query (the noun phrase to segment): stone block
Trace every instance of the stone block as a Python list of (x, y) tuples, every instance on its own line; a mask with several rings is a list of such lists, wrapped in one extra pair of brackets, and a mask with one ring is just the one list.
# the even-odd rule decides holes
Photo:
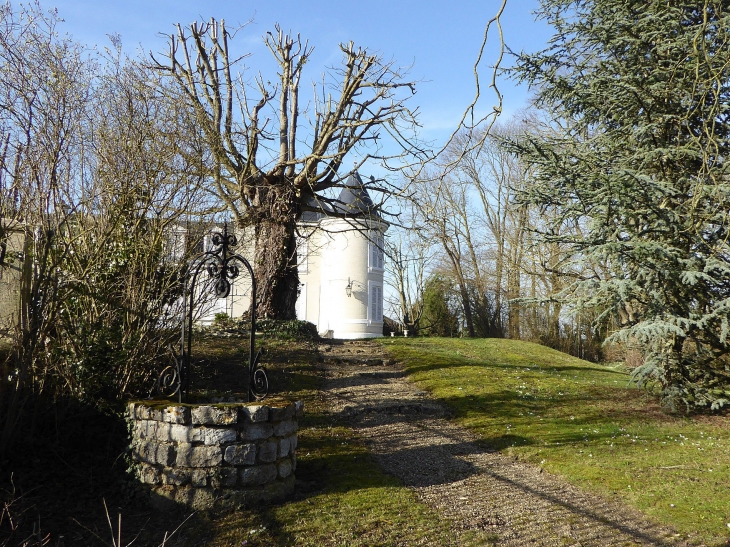
[(255, 423), (251, 424), (247, 424), (242, 433), (242, 440), (258, 440), (267, 439), (272, 436), (273, 428), (271, 424), (267, 423)]
[(269, 419), (270, 410), (268, 406), (262, 405), (248, 405), (241, 408), (240, 410), (242, 422), (251, 422), (255, 423), (268, 421)]
[(292, 469), (293, 472), (296, 471), (297, 463), (297, 458), (296, 453), (292, 453), (291, 455)]
[(283, 407), (278, 408), (276, 407), (271, 407), (270, 414), (270, 421), (277, 422), (287, 420), (293, 418), (295, 414), (295, 404), (293, 403)]
[(173, 468), (170, 468), (162, 470), (162, 479), (164, 484), (176, 486), (182, 486), (188, 484), (191, 480), (191, 471), (186, 469)]
[(234, 469), (227, 469), (225, 468), (220, 470), (222, 486), (228, 488), (232, 488), (236, 486), (238, 478), (238, 470)]
[(220, 445), (226, 443), (235, 442), (237, 438), (237, 434), (236, 430), (230, 429), (201, 428), (199, 431), (205, 445)]
[(152, 440), (156, 439), (156, 435), (159, 422), (152, 420), (137, 420), (134, 425), (134, 435), (137, 439)]
[(216, 495), (214, 490), (210, 489), (197, 488), (193, 489), (192, 503), (189, 504), (191, 508), (198, 511), (207, 511), (215, 508)]
[(163, 411), (160, 409), (150, 407), (143, 404), (135, 404), (135, 408), (136, 416), (138, 420), (148, 420), (163, 421)]
[(138, 471), (138, 477), (140, 481), (144, 484), (153, 485), (159, 485), (161, 482), (161, 473), (160, 469), (145, 464), (141, 464), (141, 465)]
[(170, 432), (171, 424), (163, 422), (151, 422), (157, 424), (155, 431), (154, 437), (157, 441), (162, 442), (170, 442)]
[(238, 477), (238, 470), (233, 468), (222, 468), (216, 470), (211, 478), (211, 485), (217, 488), (232, 488), (236, 486)]
[(147, 441), (138, 441), (133, 445), (131, 454), (134, 461), (154, 464), (157, 447), (155, 442)]
[(295, 407), (295, 416), (298, 418), (302, 417), (304, 412), (304, 403), (301, 401), (297, 401), (294, 403)]
[(222, 464), (222, 452), (220, 447), (216, 446), (193, 446), (189, 444), (180, 443), (177, 448), (176, 466), (181, 467), (191, 467), (196, 468), (213, 467)]
[(177, 488), (170, 486), (167, 488), (172, 488), (172, 498), (176, 503), (181, 505), (192, 506), (194, 492), (199, 489), (189, 487), (185, 488)]
[(172, 465), (175, 461), (176, 457), (175, 449), (173, 445), (165, 443), (159, 443), (156, 458), (156, 463), (161, 465), (168, 466)]
[(260, 462), (267, 463), (271, 463), (277, 460), (278, 442), (272, 440), (264, 443), (259, 446), (257, 455)]
[(273, 432), (275, 436), (280, 437), (285, 437), (290, 435), (298, 430), (298, 425), (296, 421), (291, 419), (279, 423), (274, 425)]
[(192, 423), (195, 425), (228, 425), (237, 423), (238, 419), (236, 407), (199, 406), (192, 409)]
[(256, 487), (242, 489), (238, 488), (234, 490), (223, 491), (219, 499), (220, 506), (225, 512), (239, 510), (245, 508), (251, 508), (260, 506), (265, 500), (261, 488)]
[(290, 438), (284, 438), (279, 441), (278, 457), (280, 458), (288, 456), (290, 452), (291, 448), (291, 443)]
[(160, 510), (171, 510), (175, 508), (174, 501), (175, 500), (176, 488), (168, 485), (164, 485), (153, 488), (153, 495), (150, 500), (153, 507)]
[(204, 469), (193, 469), (191, 472), (191, 483), (193, 487), (204, 487), (208, 486), (208, 472)]
[(170, 425), (169, 434), (170, 441), (181, 443), (203, 442), (203, 438), (200, 429), (185, 425), (177, 424)]
[(290, 449), (291, 453), (294, 453), (298, 445), (298, 439), (297, 434), (295, 434), (289, 437), (290, 445)]
[(243, 486), (249, 486), (262, 485), (275, 480), (278, 474), (278, 470), (276, 464), (269, 464), (258, 466), (245, 468), (240, 470), (239, 473), (240, 484)]
[(279, 461), (278, 464), (278, 476), (281, 478), (285, 478), (292, 474), (293, 468), (292, 461), (287, 458)]
[(193, 447), (192, 452), (191, 467), (212, 467), (221, 465), (222, 461), (222, 451), (220, 447), (216, 446), (204, 446), (200, 447)]
[(248, 443), (244, 444), (234, 445), (226, 447), (224, 454), (224, 460), (228, 463), (235, 466), (252, 465), (255, 463), (256, 455), (256, 446), (252, 443)]
[(142, 441), (135, 444), (132, 451), (132, 456), (134, 460), (151, 464), (158, 464), (167, 466), (172, 464), (175, 459), (175, 451), (172, 445), (164, 443), (159, 443), (155, 441)]
[(177, 504), (185, 505), (195, 510), (205, 511), (215, 509), (215, 490), (211, 488), (201, 488), (183, 487), (175, 489), (174, 499)]
[(163, 413), (163, 421), (172, 424), (190, 424), (190, 408), (182, 406), (168, 406)]
[(176, 466), (187, 467), (192, 458), (192, 451), (193, 445), (189, 443), (179, 443), (176, 447)]

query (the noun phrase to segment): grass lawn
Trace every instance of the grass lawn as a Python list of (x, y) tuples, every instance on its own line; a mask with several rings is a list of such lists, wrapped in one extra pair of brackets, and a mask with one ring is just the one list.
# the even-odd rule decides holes
[(384, 339), (384, 345), (418, 384), (454, 409), (458, 422), (474, 431), (491, 447), (539, 465), (581, 486), (637, 507), (655, 519), (710, 544), (724, 544), (730, 537), (730, 416), (676, 417), (663, 413), (656, 399), (644, 391), (629, 387), (627, 374), (623, 369), (596, 365), (535, 344), (503, 339)]
[[(401, 485), (397, 479), (384, 474), (372, 460), (364, 447), (355, 437), (351, 429), (326, 412), (326, 402), (318, 390), (323, 380), (316, 363), (316, 355), (306, 343), (283, 340), (267, 340), (264, 362), (268, 369), (273, 396), (305, 401), (305, 414), (300, 423), (296, 477), (298, 482), (296, 498), (283, 504), (236, 512), (221, 518), (202, 517), (182, 531), (188, 545), (205, 545), (221, 547), (326, 546), (471, 545), (485, 545), (467, 537), (457, 543), (446, 522), (434, 511), (418, 501), (414, 493)], [(243, 354), (237, 348), (242, 341), (213, 339), (201, 349), (210, 364), (214, 364), (208, 377), (201, 380), (211, 388), (222, 385), (234, 385), (233, 377), (238, 374), (229, 361), (239, 361)]]
[[(263, 361), (269, 372), (272, 399), (303, 400), (306, 412), (299, 425), (297, 488), (295, 498), (285, 503), (242, 510), (221, 517), (187, 511), (157, 511), (148, 506), (144, 493), (129, 480), (121, 452), (125, 449), (125, 421), (88, 412), (78, 419), (75, 426), (66, 419), (63, 434), (57, 439), (51, 434), (39, 435), (33, 445), (26, 443), (8, 466), (12, 474), (1, 473), (14, 481), (0, 484), (0, 547), (23, 545), (109, 546), (113, 543), (105, 510), (106, 504), (115, 533), (121, 523), (121, 545), (157, 547), (163, 543), (165, 531), (171, 532), (183, 524), (165, 544), (170, 547), (257, 547), (314, 546), (486, 545), (474, 539), (457, 540), (437, 513), (418, 501), (414, 493), (381, 471), (347, 425), (326, 412), (327, 406), (319, 389), (323, 379), (312, 342), (266, 338), (262, 342), (266, 349)], [(229, 395), (245, 398), (245, 360), (248, 348), (246, 339), (196, 338), (194, 349), (193, 386), (197, 395)]]

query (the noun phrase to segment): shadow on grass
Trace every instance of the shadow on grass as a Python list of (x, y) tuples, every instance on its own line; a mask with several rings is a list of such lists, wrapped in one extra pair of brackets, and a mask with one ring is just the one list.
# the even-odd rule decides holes
[[(514, 390), (502, 389), (478, 395), (474, 394), (404, 401), (385, 399), (374, 402), (362, 403), (353, 397), (339, 414), (323, 417), (324, 422), (333, 420), (344, 425), (367, 426), (377, 423), (382, 425), (400, 422), (415, 422), (433, 417), (468, 419), (474, 427), (483, 427), (483, 443), (491, 450), (502, 450), (512, 447), (539, 444), (580, 444), (605, 441), (615, 438), (621, 423), (630, 423), (636, 420), (637, 404), (644, 393), (631, 389), (586, 385), (582, 392), (561, 395), (558, 399), (551, 395), (532, 395), (527, 397)], [(361, 388), (372, 385), (374, 391), (384, 380), (380, 377), (360, 376), (354, 380), (345, 378), (334, 380), (333, 387), (356, 386)], [(666, 415), (649, 413), (648, 421), (664, 421), (674, 419)], [(513, 429), (496, 435), (488, 433), (496, 429)], [(570, 415), (579, 410), (577, 417)]]
[(414, 375), (420, 373), (429, 372), (460, 367), (479, 367), (489, 369), (496, 369), (522, 371), (528, 369), (531, 371), (541, 371), (545, 373), (590, 372), (605, 374), (609, 376), (617, 376), (628, 381), (628, 375), (621, 371), (606, 367), (602, 367), (597, 365), (575, 366), (571, 365), (559, 366), (543, 366), (533, 363), (517, 364), (494, 361), (471, 360), (464, 358), (455, 358), (449, 357), (448, 359), (436, 360), (430, 363), (417, 365), (408, 363), (413, 359), (408, 358), (404, 364), (405, 371), (407, 375)]

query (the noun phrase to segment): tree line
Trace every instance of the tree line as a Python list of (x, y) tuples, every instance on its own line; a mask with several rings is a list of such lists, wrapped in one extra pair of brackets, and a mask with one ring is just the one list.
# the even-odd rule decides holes
[[(539, 238), (539, 232), (558, 211), (520, 202), (520, 197), (533, 180), (534, 170), (507, 146), (511, 141), (527, 134), (536, 134), (547, 127), (536, 111), (524, 111), (512, 120), (492, 125), (488, 132), (459, 133), (435, 164), (420, 173), (415, 185), (416, 198), (409, 215), (411, 230), (400, 233), (389, 241), (389, 276), (395, 297), (390, 303), (390, 313), (399, 319), (407, 315), (413, 331), (440, 336), (505, 337), (535, 341), (592, 360), (600, 360), (605, 330), (595, 326), (593, 310), (582, 309), (580, 313), (560, 295), (577, 269), (563, 269), (569, 255), (567, 246)], [(469, 145), (474, 139), (480, 144), (475, 147)], [(561, 230), (570, 232), (570, 226), (564, 225)]]
[[(516, 54), (509, 75), (533, 90), (532, 112), (481, 135), (471, 130), (455, 141), (429, 169), (415, 173), (419, 200), (412, 217), (422, 245), (393, 245), (394, 313), (417, 318), (422, 328), (441, 334), (457, 331), (470, 336), (507, 336), (532, 339), (591, 358), (613, 343), (638, 354), (632, 378), (640, 385), (657, 386), (668, 410), (723, 409), (730, 401), (729, 321), (728, 166), (730, 123), (730, 5), (729, 1), (618, 3), (608, 0), (543, 0), (538, 14), (556, 30), (544, 51)], [(404, 285), (403, 272), (428, 266), (429, 276), (420, 271)]]

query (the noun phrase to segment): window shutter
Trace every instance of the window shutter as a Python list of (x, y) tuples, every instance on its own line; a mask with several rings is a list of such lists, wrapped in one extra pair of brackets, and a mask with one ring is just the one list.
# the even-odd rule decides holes
[(372, 285), (371, 290), (371, 305), (370, 307), (371, 311), (370, 316), (372, 321), (376, 321), (377, 311), (377, 287)]
[(377, 239), (378, 247), (377, 245), (378, 261), (378, 268), (383, 269), (384, 265), (384, 249), (383, 251), (384, 241), (381, 234)]
[(371, 299), (370, 310), (371, 308), (370, 317), (371, 321), (383, 321), (383, 290), (381, 286), (373, 285), (371, 288)]
[(369, 243), (369, 264), (372, 269), (384, 269), (384, 254), (383, 247), (384, 243), (382, 234), (375, 234)]
[(376, 287), (377, 297), (377, 310), (376, 321), (383, 321), (383, 311), (382, 307), (383, 301), (382, 287)]

